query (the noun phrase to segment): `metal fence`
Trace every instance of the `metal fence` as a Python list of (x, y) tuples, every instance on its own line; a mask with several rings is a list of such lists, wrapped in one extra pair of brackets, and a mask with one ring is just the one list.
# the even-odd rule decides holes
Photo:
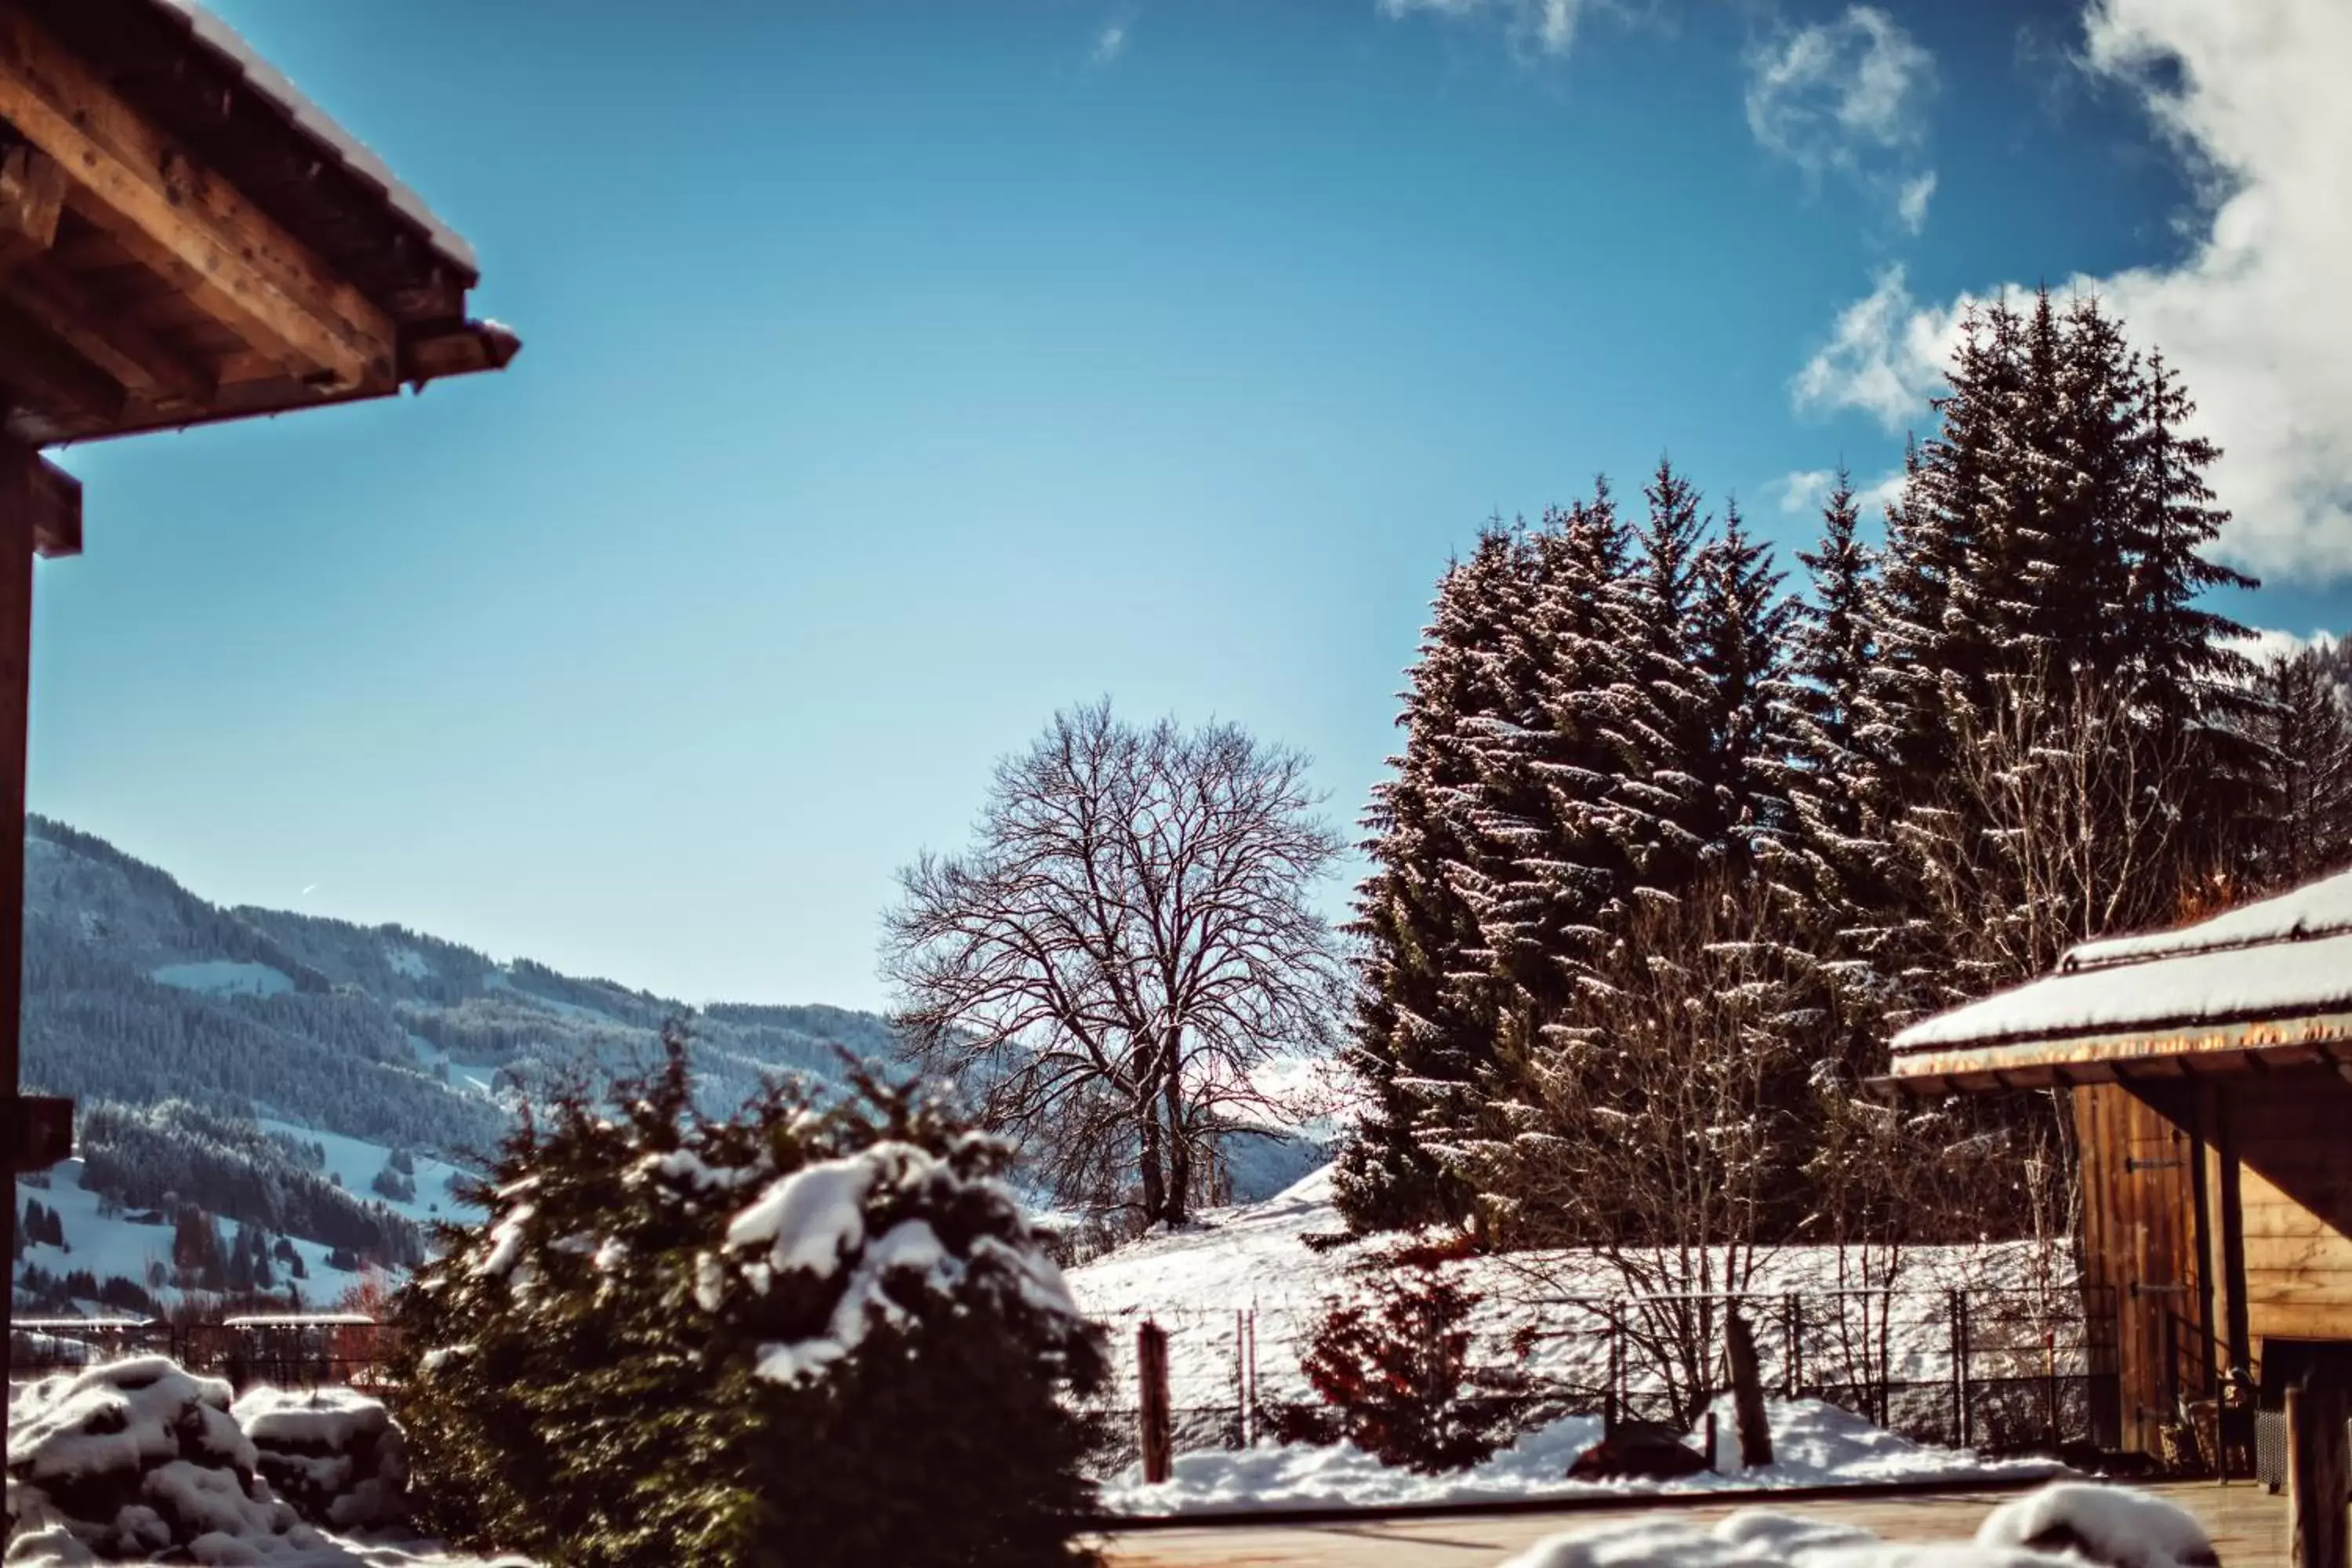
[[(1768, 1394), (1834, 1405), (1914, 1442), (1999, 1454), (2115, 1449), (2121, 1440), (2114, 1294), (2103, 1289), (1839, 1290), (1741, 1297), (1582, 1297), (1525, 1303), (1514, 1321), (1493, 1316), (1473, 1327), (1469, 1363), (1512, 1377), (1511, 1405), (1528, 1426), (1570, 1415), (1688, 1425), (1726, 1387), (1722, 1334), (1727, 1310), (1736, 1308), (1753, 1328)], [(1136, 1327), (1149, 1320), (1168, 1335), (1173, 1450), (1235, 1449), (1267, 1440), (1287, 1414), (1320, 1404), (1302, 1367), (1322, 1313), (1285, 1307), (1125, 1313), (1113, 1322), (1116, 1379), (1087, 1408), (1097, 1417), (1097, 1473), (1112, 1476), (1139, 1462)]]
[(225, 1379), (239, 1390), (256, 1384), (308, 1388), (323, 1386), (383, 1387), (398, 1340), (396, 1327), (355, 1315), (232, 1319), (222, 1322), (181, 1324), (141, 1320), (34, 1319), (18, 1321), (10, 1333), (10, 1380), (22, 1381), (142, 1355), (164, 1355), (190, 1371)]

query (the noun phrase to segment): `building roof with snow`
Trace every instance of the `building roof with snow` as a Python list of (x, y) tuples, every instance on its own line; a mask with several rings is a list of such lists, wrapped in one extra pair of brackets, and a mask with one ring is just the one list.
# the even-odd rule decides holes
[(1923, 1021), (1895, 1037), (1888, 1086), (1922, 1091), (2116, 1081), (2142, 1073), (2176, 1077), (2327, 1061), (2352, 1063), (2352, 870), (2178, 930), (2084, 943), (2068, 952), (2052, 974)]

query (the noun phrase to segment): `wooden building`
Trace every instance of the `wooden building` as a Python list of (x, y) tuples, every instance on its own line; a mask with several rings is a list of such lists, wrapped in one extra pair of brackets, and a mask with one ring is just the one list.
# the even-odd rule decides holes
[(2053, 974), (1916, 1025), (1896, 1037), (1889, 1087), (1920, 1094), (2050, 1085), (2068, 1089), (2080, 1142), (2084, 1258), (2090, 1284), (2111, 1288), (2116, 1300), (2122, 1447), (2150, 1453), (2184, 1410), (2222, 1402), (2224, 1378), (2242, 1371), (2263, 1408), (2275, 1410), (2283, 1388), (2306, 1376), (2352, 1386), (2352, 871), (2174, 931), (2089, 943), (2071, 951)]
[[(478, 270), (473, 253), (368, 151), (346, 134), (194, 0), (0, 0), (0, 1125), (16, 1171), (45, 1168), (70, 1147), (70, 1106), (18, 1094), (25, 742), (35, 557), (78, 554), (83, 542), (80, 485), (40, 454), (47, 447), (383, 396), (443, 377), (503, 367), (520, 347), (510, 331), (467, 314)], [(0, 1339), (12, 1303), (0, 1298)], [(14, 1229), (13, 1200), (0, 1226)]]

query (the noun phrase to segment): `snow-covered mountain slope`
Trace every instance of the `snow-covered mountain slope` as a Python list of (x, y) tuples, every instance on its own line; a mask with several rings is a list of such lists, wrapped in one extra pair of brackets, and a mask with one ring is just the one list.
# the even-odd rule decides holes
[(397, 1261), (434, 1220), (468, 1217), (451, 1184), (501, 1140), (519, 1098), (586, 1062), (610, 1067), (654, 1059), (666, 1021), (690, 1018), (703, 1094), (715, 1110), (735, 1105), (780, 1071), (832, 1077), (843, 1057), (887, 1058), (896, 1042), (880, 1016), (831, 1006), (717, 1005), (701, 1009), (605, 980), (572, 977), (522, 958), (509, 963), (423, 933), (275, 910), (215, 906), (100, 838), (37, 816), (27, 826), (24, 1079), (28, 1091), (68, 1094), (82, 1104), (82, 1160), (17, 1194), (55, 1212), (70, 1250), (37, 1241), (19, 1261), (18, 1276), (117, 1275), (148, 1289), (159, 1257), (172, 1273), (172, 1215), (146, 1225), (128, 1216), (193, 1204), (215, 1219), (226, 1250), (240, 1225), (256, 1228), (264, 1250), (284, 1238), (336, 1290), (356, 1275), (322, 1268), (329, 1254)]
[[(265, 1252), (281, 1238), (351, 1262), (418, 1255), (424, 1226), (468, 1216), (451, 1183), (498, 1146), (520, 1100), (586, 1066), (607, 1069), (653, 1061), (667, 1021), (689, 1021), (702, 1099), (713, 1112), (732, 1109), (781, 1072), (836, 1081), (845, 1058), (887, 1059), (898, 1041), (880, 1016), (831, 1006), (717, 1004), (701, 1008), (604, 979), (573, 977), (524, 958), (508, 962), (425, 933), (281, 910), (215, 906), (100, 838), (37, 816), (27, 824), (23, 1081), (28, 1091), (68, 1095), (80, 1102), (85, 1162), (59, 1178), (56, 1201), (35, 1184), (20, 1184), (18, 1205), (36, 1200), (58, 1214), (73, 1253), (36, 1246), (18, 1267), (58, 1277), (120, 1261), (122, 1277), (148, 1289), (155, 1229), (98, 1209), (100, 1190), (131, 1214), (193, 1204), (218, 1222), (225, 1257), (239, 1226), (256, 1227)], [(1306, 1137), (1236, 1138), (1227, 1152), (1234, 1191), (1253, 1197), (1280, 1190), (1322, 1155)]]

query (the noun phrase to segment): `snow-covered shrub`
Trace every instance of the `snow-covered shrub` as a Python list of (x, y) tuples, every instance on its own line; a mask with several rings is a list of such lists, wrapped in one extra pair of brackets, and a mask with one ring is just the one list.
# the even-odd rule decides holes
[(1355, 1270), (1363, 1283), (1360, 1295), (1328, 1301), (1301, 1365), (1325, 1408), (1290, 1406), (1275, 1412), (1274, 1433), (1282, 1442), (1346, 1440), (1388, 1464), (1426, 1473), (1470, 1468), (1512, 1441), (1525, 1426), (1531, 1408), (1524, 1375), (1516, 1365), (1478, 1364), (1469, 1321), (1481, 1298), (1460, 1277), (1471, 1244), (1463, 1238), (1410, 1243), (1376, 1254)]
[(327, 1388), (307, 1391), (258, 1387), (247, 1391), (231, 1408), (231, 1414), (255, 1448), (257, 1468), (276, 1493), (311, 1523), (341, 1531), (395, 1523), (404, 1513), (407, 1463), (403, 1436), (383, 1402), (349, 1389)]
[(6, 1498), (16, 1533), (9, 1562), (147, 1561), (171, 1552), (201, 1562), (248, 1561), (320, 1545), (320, 1540), (257, 1477), (256, 1450), (231, 1415), (227, 1384), (191, 1375), (163, 1357), (150, 1356), (53, 1377), (17, 1393), (9, 1414)]
[(1062, 1394), (1093, 1391), (1105, 1373), (1101, 1350), (1000, 1174), (1009, 1152), (923, 1095), (860, 1078), (854, 1100), (822, 1103), (795, 1085), (776, 1085), (728, 1121), (695, 1110), (683, 1037), (673, 1030), (663, 1067), (596, 1097), (575, 1088), (517, 1131), (493, 1168), (480, 1226), (443, 1229), (444, 1251), (402, 1295), (404, 1407), (420, 1519), (459, 1542), (529, 1552), (573, 1564), (837, 1564), (1061, 1563), (1081, 1559), (1069, 1539), (1092, 1500), (1079, 1468), (1088, 1432)]

